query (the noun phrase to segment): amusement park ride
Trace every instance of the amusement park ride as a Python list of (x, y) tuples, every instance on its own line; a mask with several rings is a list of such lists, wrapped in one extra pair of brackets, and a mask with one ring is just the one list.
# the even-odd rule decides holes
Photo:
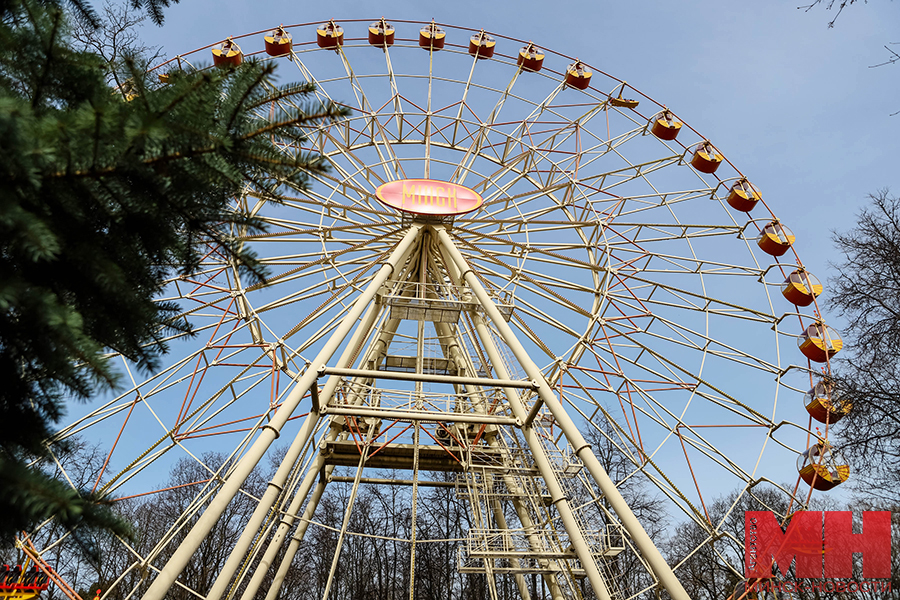
[[(482, 573), (489, 597), (497, 598), (496, 581), (511, 577), (521, 598), (532, 598), (535, 575), (553, 598), (582, 598), (588, 585), (597, 599), (633, 598), (665, 588), (673, 599), (686, 600), (676, 564), (669, 565), (620, 491), (633, 479), (666, 502), (668, 511), (704, 530), (692, 553), (724, 536), (723, 517), (709, 512), (710, 496), (730, 491), (753, 498), (761, 486), (781, 494), (790, 512), (806, 507), (813, 489), (827, 490), (849, 479), (849, 469), (828, 442), (829, 427), (851, 409), (832, 391), (829, 362), (842, 340), (812, 310), (824, 288), (795, 255), (793, 233), (774, 216), (759, 190), (715, 146), (664, 105), (580, 60), (482, 30), (383, 19), (295, 25), (231, 38), (211, 49), (215, 66), (236, 66), (249, 57), (281, 61), (322, 100), (351, 107), (349, 116), (308, 130), (304, 147), (272, 140), (284, 152), (315, 152), (331, 167), (306, 189), (284, 189), (276, 204), (247, 191), (234, 206), (267, 222), (267, 233), (232, 231), (273, 274), (263, 282), (245, 282), (234, 264), (212, 244), (197, 274), (173, 278), (165, 301), (179, 303), (198, 337), (168, 341), (180, 358), (62, 430), (59, 435), (108, 439), (107, 458), (93, 488), (105, 495), (151, 498), (161, 473), (185, 456), (207, 468), (210, 478), (191, 485), (196, 498), (145, 553), (129, 547), (133, 561), (101, 596), (162, 600), (173, 586), (191, 588), (181, 573), (276, 439), (287, 450), (210, 589), (190, 590), (200, 598), (276, 598), (309, 529), (321, 527), (319, 503), (329, 485), (346, 491), (323, 598), (328, 598), (346, 539), (365, 535), (350, 527), (356, 498), (364, 486), (400, 487), (412, 525), (408, 539), (409, 598), (415, 598), (417, 548), (429, 543), (453, 543), (458, 573)], [(418, 538), (422, 490), (444, 486), (468, 507), (470, 525), (462, 538), (448, 541)], [(161, 82), (211, 56), (209, 45), (156, 68)], [(784, 487), (763, 465), (790, 463), (798, 456), (798, 484)], [(202, 463), (203, 449), (228, 447), (231, 459), (222, 467)], [(597, 444), (608, 445), (628, 468), (615, 471), (593, 451)], [(625, 583), (625, 560), (643, 573), (638, 589)], [(264, 109), (269, 115), (303, 100), (286, 95)]]
[(48, 588), (49, 582), (47, 575), (36, 566), (29, 566), (28, 561), (23, 565), (4, 565), (0, 570), (0, 598), (14, 600), (28, 600), (38, 597), (40, 593)]
[(21, 560), (17, 565), (4, 564), (0, 569), (0, 600), (31, 600), (39, 597), (42, 592), (48, 589), (51, 582), (55, 585), (61, 594), (70, 600), (81, 600), (77, 593), (66, 582), (42, 557), (26, 534), (22, 534), (16, 541), (15, 545)]

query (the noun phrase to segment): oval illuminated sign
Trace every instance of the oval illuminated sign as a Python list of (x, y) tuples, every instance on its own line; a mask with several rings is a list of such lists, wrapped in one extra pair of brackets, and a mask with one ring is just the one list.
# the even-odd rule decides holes
[(448, 182), (426, 179), (406, 179), (385, 183), (376, 190), (376, 197), (384, 204), (412, 214), (448, 216), (467, 213), (477, 209), (483, 204), (483, 199), (478, 193), (466, 187)]

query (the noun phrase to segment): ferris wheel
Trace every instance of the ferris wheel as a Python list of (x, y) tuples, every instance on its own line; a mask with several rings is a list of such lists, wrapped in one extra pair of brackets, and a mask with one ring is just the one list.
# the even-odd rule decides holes
[[(849, 478), (849, 469), (828, 446), (828, 427), (850, 409), (831, 393), (828, 362), (842, 341), (814, 312), (821, 284), (802, 268), (790, 229), (778, 220), (760, 190), (714, 145), (663, 104), (585, 62), (511, 37), (441, 24), (382, 19), (300, 24), (241, 36), (179, 56), (158, 69), (160, 74), (201, 64), (235, 65), (251, 56), (280, 62), (279, 74), (314, 84), (316, 99), (350, 108), (348, 116), (308, 131), (306, 145), (281, 149), (317, 153), (330, 168), (304, 189), (284, 189), (278, 203), (248, 193), (235, 199), (235, 209), (256, 215), (269, 226), (264, 234), (233, 231), (271, 273), (263, 282), (249, 282), (218, 248), (210, 246), (197, 273), (172, 279), (166, 301), (177, 302), (194, 325), (195, 338), (171, 338), (172, 358), (164, 369), (143, 379), (62, 430), (59, 437), (98, 441), (104, 457), (88, 488), (144, 506), (175, 490), (185, 499), (176, 511), (154, 510), (154, 534), (142, 544), (121, 543), (122, 563), (110, 574), (101, 598), (343, 598), (350, 549), (394, 547), (392, 576), (413, 599), (438, 548), (450, 558), (449, 586), (480, 585), (486, 597), (551, 598), (642, 598), (664, 588), (674, 598), (688, 598), (678, 577), (691, 556), (717, 550), (727, 519), (764, 487), (794, 510), (807, 504), (812, 489), (829, 489)], [(205, 579), (192, 576), (203, 544), (230, 518), (238, 531)], [(663, 548), (667, 525), (653, 522), (661, 515), (702, 532), (681, 555)], [(313, 593), (297, 588), (299, 561), (311, 551), (323, 565)], [(429, 529), (436, 505), (464, 507), (457, 529)], [(373, 521), (365, 499), (390, 495), (393, 512)], [(654, 499), (659, 511), (642, 520), (629, 488)], [(279, 457), (257, 490), (246, 484), (274, 453)], [(162, 484), (177, 465), (199, 476)], [(226, 516), (237, 501), (251, 503), (244, 516)], [(34, 535), (47, 553), (58, 547), (56, 539)], [(718, 512), (712, 505), (722, 495), (732, 499)], [(372, 581), (371, 597), (390, 597)], [(383, 526), (403, 521), (402, 533)]]

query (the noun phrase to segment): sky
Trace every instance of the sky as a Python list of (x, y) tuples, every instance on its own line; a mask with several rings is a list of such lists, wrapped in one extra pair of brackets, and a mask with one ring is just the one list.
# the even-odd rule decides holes
[(252, 3), (239, 0), (185, 0), (167, 10), (164, 27), (147, 26), (142, 33), (147, 43), (161, 46), (168, 58), (225, 38), (285, 24), (344, 18), (430, 19), (524, 39), (580, 59), (632, 85), (671, 108), (716, 145), (759, 189), (778, 217), (797, 234), (796, 248), (808, 269), (825, 281), (830, 274), (829, 263), (840, 262), (841, 256), (831, 240), (833, 231), (848, 229), (870, 193), (889, 187), (900, 193), (900, 115), (889, 116), (900, 109), (900, 64), (869, 68), (890, 57), (883, 45), (900, 41), (900, 3), (883, 0), (854, 4), (843, 11), (833, 29), (827, 26), (836, 13), (817, 6), (808, 11), (798, 7), (802, 0), (756, 0), (752, 2), (693, 0), (678, 3), (650, 0), (627, 2), (588, 2), (571, 0), (513, 2), (357, 2), (305, 3), (274, 1)]
[[(549, 2), (385, 2), (376, 6), (360, 2), (305, 3), (274, 1), (253, 3), (237, 0), (186, 0), (166, 10), (164, 27), (146, 25), (141, 34), (146, 44), (161, 46), (167, 58), (238, 35), (298, 23), (348, 19), (429, 20), (477, 29), (525, 40), (579, 58), (665, 104), (710, 141), (761, 190), (768, 205), (797, 236), (795, 246), (805, 266), (827, 284), (822, 307), (828, 305), (830, 265), (842, 259), (832, 240), (833, 231), (847, 231), (870, 194), (887, 187), (900, 194), (900, 135), (900, 97), (897, 93), (900, 64), (869, 68), (888, 59), (884, 45), (900, 39), (900, 2), (878, 0), (846, 8), (833, 28), (827, 27), (835, 13), (818, 6), (806, 12), (794, 2), (767, 0), (748, 2), (692, 0), (677, 3), (648, 0), (628, 2), (587, 2), (564, 0)], [(829, 322), (840, 329), (841, 321), (826, 314)], [(800, 403), (790, 398), (788, 410), (795, 411)], [(792, 463), (784, 468), (795, 477)]]
[[(900, 194), (900, 135), (900, 97), (898, 91), (900, 64), (870, 68), (890, 58), (884, 44), (900, 41), (900, 3), (879, 0), (854, 4), (843, 11), (833, 28), (827, 26), (836, 14), (820, 6), (807, 10), (798, 7), (798, 1), (758, 0), (751, 2), (696, 0), (676, 3), (648, 0), (629, 2), (588, 2), (568, 0), (549, 2), (384, 2), (378, 5), (359, 2), (307, 3), (272, 1), (252, 4), (238, 0), (185, 0), (167, 10), (164, 27), (147, 26), (142, 33), (146, 44), (162, 46), (167, 58), (229, 37), (296, 23), (349, 19), (434, 20), (526, 40), (582, 60), (636, 88), (669, 107), (716, 146), (760, 189), (769, 207), (798, 236), (795, 246), (805, 266), (827, 284), (822, 307), (828, 308), (830, 265), (843, 259), (832, 240), (833, 232), (848, 230), (870, 194), (887, 187)], [(840, 330), (841, 320), (826, 313), (826, 319)]]
[[(797, 235), (795, 246), (806, 268), (826, 283), (823, 306), (829, 306), (828, 280), (842, 257), (832, 240), (835, 231), (847, 231), (871, 194), (888, 187), (900, 195), (900, 113), (898, 87), (900, 64), (871, 68), (891, 57), (884, 44), (900, 41), (900, 1), (874, 0), (846, 8), (833, 28), (827, 27), (835, 13), (818, 6), (807, 11), (796, 6), (801, 0), (684, 0), (680, 2), (637, 0), (623, 2), (563, 0), (420, 2), (393, 0), (379, 4), (339, 1), (312, 3), (233, 0), (184, 0), (166, 10), (164, 26), (146, 25), (140, 34), (147, 45), (160, 46), (167, 59), (234, 36), (300, 23), (350, 19), (436, 21), (513, 37), (580, 59), (666, 105), (712, 143), (762, 192), (768, 206)], [(694, 499), (692, 486), (669, 430), (650, 430), (669, 441), (656, 461)], [(764, 457), (782, 457), (752, 475), (765, 475), (777, 482), (796, 479), (795, 456), (771, 443)], [(744, 467), (752, 467), (759, 449), (747, 451), (737, 430), (705, 430), (706, 439), (723, 444)], [(735, 482), (721, 480), (720, 472), (709, 469), (697, 473), (698, 486), (718, 494), (729, 492)], [(142, 435), (155, 442), (161, 429), (148, 416), (137, 433), (123, 439), (122, 448), (132, 443), (141, 453), (146, 447)], [(770, 415), (771, 400), (756, 387), (736, 378), (732, 384)], [(783, 391), (775, 422), (803, 413), (798, 399)], [(166, 475), (151, 469), (136, 486), (159, 485)], [(97, 433), (112, 441), (119, 421), (113, 420)], [(778, 364), (800, 363), (792, 338), (784, 347), (795, 353)], [(805, 436), (791, 429), (784, 437), (798, 448)], [(694, 420), (705, 406), (698, 398), (688, 416)], [(826, 319), (840, 330), (841, 321), (826, 314)], [(117, 456), (117, 470), (131, 459)], [(218, 389), (213, 374), (205, 386)], [(729, 375), (702, 375), (707, 381)], [(700, 418), (699, 427), (716, 427)], [(99, 400), (83, 410), (98, 410)], [(717, 364), (711, 359), (707, 371), (713, 371)], [(739, 293), (729, 282), (727, 293)], [(211, 62), (206, 49), (201, 60)], [(370, 53), (381, 61), (381, 52)], [(699, 202), (691, 210), (703, 210)]]

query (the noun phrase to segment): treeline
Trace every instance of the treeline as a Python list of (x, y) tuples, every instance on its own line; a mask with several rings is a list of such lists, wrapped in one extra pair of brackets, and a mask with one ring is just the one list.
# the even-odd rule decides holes
[[(165, 491), (115, 502), (116, 511), (133, 526), (133, 540), (123, 539), (105, 533), (92, 536), (86, 549), (71, 541), (60, 543), (44, 554), (44, 559), (85, 599), (93, 598), (98, 588), (104, 592), (115, 583), (110, 600), (139, 597), (152, 580), (152, 570), (135, 562), (150, 555), (155, 567), (163, 566), (206, 506), (196, 501), (199, 489), (224, 465), (224, 455), (204, 454), (201, 463), (188, 458), (180, 460), (159, 488)], [(356, 497), (348, 528), (330, 590), (330, 598), (379, 599), (409, 598), (411, 547), (412, 528), (410, 488), (365, 484)], [(459, 573), (456, 568), (457, 548), (471, 525), (471, 513), (464, 501), (457, 498), (453, 487), (421, 487), (418, 492), (416, 538), (429, 541), (416, 543), (415, 576), (416, 597), (425, 600), (486, 600), (491, 597), (485, 575)], [(278, 596), (284, 600), (321, 599), (327, 584), (350, 490), (349, 483), (330, 483)], [(259, 471), (251, 477), (189, 563), (179, 579), (187, 587), (204, 593), (211, 587), (264, 490), (266, 479)], [(105, 457), (95, 448), (82, 444), (61, 462), (75, 485), (84, 488), (92, 485)], [(49, 522), (33, 536), (36, 547), (42, 548), (65, 532)], [(519, 598), (513, 577), (497, 577), (497, 592), (500, 598)], [(197, 597), (176, 584), (166, 598), (180, 600)], [(264, 598), (283, 552), (256, 597)], [(17, 559), (11, 547), (0, 553), (3, 562), (15, 564)], [(65, 598), (53, 585), (45, 596), (49, 600)], [(238, 597), (249, 579), (250, 572), (238, 583)], [(174, 535), (170, 530), (172, 524), (182, 525)]]
[[(413, 536), (412, 487), (362, 484), (356, 497), (339, 558), (330, 576), (338, 539), (352, 487), (350, 483), (329, 482), (278, 597), (284, 600), (321, 599), (331, 578), (329, 598), (378, 599), (408, 598), (411, 583), (419, 600), (501, 600), (521, 598), (514, 576), (458, 572), (458, 551), (470, 529), (479, 526), (476, 513), (486, 505), (474, 509), (467, 498), (457, 496), (453, 474), (445, 474), (438, 487), (423, 485), (418, 488), (415, 523), (415, 566), (409, 541)], [(100, 589), (112, 600), (140, 597), (155, 575), (154, 569), (164, 565), (201, 513), (212, 494), (203, 490), (218, 473), (229, 468), (222, 454), (204, 454), (197, 459), (181, 459), (165, 479), (154, 486), (161, 492), (114, 501), (115, 511), (132, 526), (132, 539), (99, 533), (77, 540), (70, 536), (59, 544), (52, 543), (66, 532), (51, 520), (32, 536), (37, 548), (51, 547), (43, 557), (86, 600)], [(173, 586), (166, 597), (174, 600), (197, 598), (188, 588), (204, 594), (210, 589), (263, 492), (275, 466), (261, 467), (252, 475), (178, 579), (185, 587)], [(59, 457), (59, 464), (78, 489), (93, 488), (106, 456), (94, 446), (75, 442), (70, 453)], [(634, 552), (624, 552), (606, 563), (604, 572), (632, 594), (653, 584)], [(661, 535), (664, 525), (662, 505), (633, 478), (622, 490), (653, 536)], [(524, 577), (532, 598), (550, 598), (550, 591), (540, 575)], [(539, 502), (532, 509), (541, 526), (552, 528), (558, 517), (554, 509)], [(587, 527), (603, 530), (607, 519), (598, 507), (583, 510)], [(510, 528), (522, 527), (509, 497), (498, 501)], [(587, 580), (576, 578), (566, 596), (594, 597)], [(283, 548), (255, 597), (264, 598), (284, 553)], [(255, 569), (255, 562), (233, 581), (239, 598)], [(366, 472), (367, 476), (408, 479), (410, 473)], [(46, 594), (47, 600), (62, 600), (63, 595), (52, 587)], [(0, 559), (15, 564), (14, 551), (8, 547)], [(614, 477), (624, 465), (608, 465)], [(269, 528), (263, 541), (268, 542), (275, 527)], [(574, 479), (570, 488), (575, 489), (584, 482)], [(335, 474), (352, 475), (349, 469)]]
[[(411, 571), (413, 522), (410, 486), (360, 485), (337, 564), (332, 565), (352, 485), (335, 481), (328, 485), (278, 597), (283, 600), (321, 600), (334, 567), (328, 598), (407, 599), (413, 575), (417, 600), (509, 600), (522, 598), (513, 575), (459, 573), (458, 552), (470, 528), (479, 526), (471, 504), (451, 487), (419, 487), (416, 517), (415, 571)], [(71, 537), (44, 553), (44, 557), (85, 600), (114, 586), (109, 599), (139, 598), (154, 576), (153, 568), (163, 566), (202, 511), (211, 494), (199, 493), (226, 463), (224, 455), (206, 453), (197, 460), (181, 459), (158, 488), (164, 491), (114, 502), (115, 510), (134, 528), (131, 540), (100, 533), (80, 540)], [(780, 515), (799, 508), (787, 506), (785, 493), (761, 484), (740, 496), (723, 497), (708, 505), (709, 520), (718, 525), (716, 533), (700, 520), (674, 524), (666, 520), (663, 503), (636, 477), (623, 486), (624, 495), (672, 565), (679, 565), (676, 572), (692, 600), (719, 600), (742, 595), (744, 511), (769, 509)], [(272, 465), (253, 474), (182, 573), (179, 582), (203, 595), (210, 589), (264, 490)], [(602, 562), (602, 572), (625, 598), (660, 598), (635, 552), (625, 551)], [(76, 443), (72, 452), (59, 460), (74, 485), (88, 489), (94, 484), (105, 457), (95, 447)], [(897, 597), (881, 587), (863, 591), (828, 593), (829, 600), (878, 600)], [(900, 518), (894, 518), (892, 590), (900, 590)], [(35, 545), (42, 549), (66, 532), (52, 521), (35, 533)], [(541, 576), (525, 576), (525, 584), (533, 600), (552, 597)], [(576, 585), (565, 596), (594, 598), (586, 579), (576, 579)], [(254, 561), (233, 581), (239, 599), (256, 565)], [(600, 529), (606, 520), (601, 509), (583, 512), (590, 528)], [(255, 597), (264, 598), (283, 555), (283, 549)], [(173, 600), (187, 600), (198, 596), (177, 584), (166, 595)], [(826, 498), (815, 502), (811, 510), (849, 510)], [(794, 591), (795, 600), (817, 600), (823, 597), (818, 589)], [(501, 503), (511, 527), (519, 522), (508, 499)], [(613, 476), (621, 475), (627, 464), (607, 461)], [(7, 548), (0, 557), (4, 563), (17, 564), (13, 549)], [(64, 598), (53, 586), (45, 593), (48, 600)], [(855, 580), (863, 581), (858, 554)], [(406, 480), (409, 473), (380, 474)], [(794, 581), (793, 567), (787, 576), (774, 581)], [(601, 444), (597, 444), (601, 459), (608, 459)], [(876, 507), (857, 505), (854, 509), (872, 509)], [(442, 482), (454, 481), (450, 474)]]

